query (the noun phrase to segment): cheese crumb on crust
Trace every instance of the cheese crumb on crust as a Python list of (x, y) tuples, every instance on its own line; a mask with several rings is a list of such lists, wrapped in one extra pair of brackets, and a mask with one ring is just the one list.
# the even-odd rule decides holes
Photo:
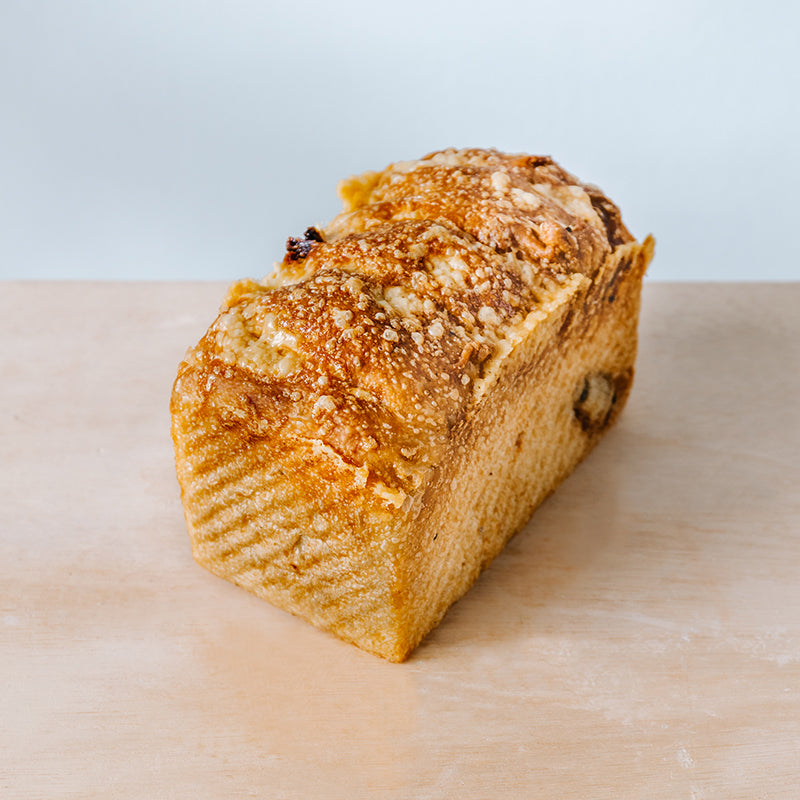
[(618, 243), (632, 240), (613, 205), (594, 187), (583, 185), (546, 157), (508, 156), (484, 150), (446, 150), (417, 161), (396, 163), (381, 173), (369, 173), (339, 184), (346, 210), (321, 231), (310, 227), (303, 240), (291, 239), (288, 254), (273, 275), (261, 282), (240, 281), (230, 288), (223, 311), (189, 359), (210, 377), (236, 372), (242, 404), (248, 408), (237, 424), (251, 425), (255, 434), (315, 439), (354, 466), (360, 484), (373, 474), (383, 494), (401, 497), (415, 488), (426, 470), (437, 463), (468, 406), (480, 392), (494, 361), (504, 356), (557, 300), (591, 278)]

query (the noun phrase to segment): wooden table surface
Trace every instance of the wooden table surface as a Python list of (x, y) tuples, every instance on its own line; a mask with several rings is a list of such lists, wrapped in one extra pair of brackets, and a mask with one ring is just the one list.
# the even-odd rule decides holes
[(202, 570), (191, 558), (172, 463), (167, 400), (178, 361), (212, 319), (225, 289), (221, 284), (0, 283), (0, 789), (1, 798), (669, 798), (798, 798), (800, 789), (800, 285), (646, 284), (639, 366), (631, 400), (616, 429), (532, 519), (407, 664), (388, 664), (324, 634)]

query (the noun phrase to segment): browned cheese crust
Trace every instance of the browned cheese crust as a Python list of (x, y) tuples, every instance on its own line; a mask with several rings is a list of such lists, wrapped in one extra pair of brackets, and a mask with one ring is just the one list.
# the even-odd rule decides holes
[(328, 225), (287, 242), (287, 256), (267, 280), (234, 283), (217, 319), (179, 368), (171, 403), (177, 470), (195, 558), (211, 570), (352, 643), (391, 660), (403, 661), (542, 501), (589, 451), (623, 407), (632, 379), (641, 280), (653, 250), (652, 238), (639, 245), (622, 224), (618, 210), (597, 188), (581, 184), (549, 159), (479, 150), (448, 150), (345, 181), (339, 187), (346, 209)]

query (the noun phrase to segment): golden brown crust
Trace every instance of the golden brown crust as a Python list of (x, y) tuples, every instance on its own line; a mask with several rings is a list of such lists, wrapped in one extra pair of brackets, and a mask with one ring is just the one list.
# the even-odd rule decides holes
[(366, 182), (356, 177), (339, 185), (348, 211), (332, 222), (326, 230), (332, 234), (370, 228), (390, 220), (405, 219), (430, 219), (466, 233), (501, 253), (512, 252), (542, 268), (548, 267), (557, 271), (593, 273), (613, 246), (633, 240), (622, 224), (616, 208), (596, 187), (583, 185), (547, 157), (501, 154), (494, 150), (447, 150), (429, 155), (419, 161), (398, 163), (379, 174), (369, 173)]
[(370, 191), (360, 191), (357, 208), (333, 221), (324, 234), (310, 228), (303, 240), (292, 239), (278, 274), (265, 285), (250, 281), (233, 289), (226, 308), (201, 344), (203, 371), (233, 373), (240, 388), (239, 414), (261, 433), (318, 437), (350, 463), (366, 467), (388, 486), (407, 492), (419, 483), (419, 476), (440, 458), (453, 426), (461, 420), (487, 367), (534, 310), (553, 300), (575, 272), (593, 273), (611, 250), (605, 227), (585, 189), (550, 160), (473, 150), (435, 154), (419, 162), (394, 165), (369, 181)]
[[(172, 399), (173, 432), (187, 518), (199, 559), (223, 575), (217, 541), (199, 508), (215, 506), (208, 473), (234, 483), (260, 469), (276, 503), (297, 504), (291, 528), (324, 518), (323, 538), (330, 542), (350, 525), (336, 509), (343, 499), (359, 511), (360, 535), (380, 544), (394, 576), (408, 558), (409, 524), (430, 514), (430, 491), (473, 423), (492, 403), (509, 404), (503, 389), (511, 362), (545, 382), (553, 343), (587, 337), (594, 317), (640, 281), (647, 257), (626, 230), (615, 207), (596, 187), (584, 186), (546, 157), (512, 156), (484, 150), (447, 150), (346, 181), (340, 187), (346, 210), (321, 231), (310, 227), (302, 238), (288, 240), (286, 256), (273, 277), (234, 284), (216, 321), (180, 367)], [(374, 651), (400, 659), (423, 635), (408, 621), (412, 578), (396, 579), (385, 606), (373, 601), (393, 620), (369, 635), (344, 631), (344, 623), (331, 622), (304, 593), (286, 588), (294, 600), (283, 602), (274, 577), (260, 583), (234, 570), (230, 578)], [(613, 418), (605, 403), (605, 373), (592, 380), (570, 417), (589, 439)], [(234, 538), (247, 528), (247, 542), (269, 535), (280, 541), (289, 523), (252, 521), (254, 516), (269, 517), (272, 500), (254, 500), (224, 529)], [(315, 480), (290, 482), (260, 466), (267, 458), (308, 467)], [(632, 365), (629, 330), (622, 355), (607, 367), (611, 387)], [(322, 577), (331, 562), (319, 556), (315, 574)], [(458, 577), (440, 599), (464, 590)], [(403, 635), (386, 633), (393, 625), (408, 628)], [(559, 328), (540, 343), (538, 339), (558, 321)], [(368, 561), (374, 574), (381, 572), (380, 561)], [(320, 494), (323, 473), (331, 486)], [(311, 517), (299, 507), (317, 508)]]

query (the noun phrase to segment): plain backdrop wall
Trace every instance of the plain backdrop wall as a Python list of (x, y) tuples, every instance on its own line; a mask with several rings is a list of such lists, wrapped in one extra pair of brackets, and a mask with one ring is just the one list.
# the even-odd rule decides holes
[(651, 279), (800, 279), (800, 244), (797, 236), (800, 122), (800, 7), (797, 3), (673, 2), (431, 2), (202, 2), (198, 0), (72, 1), (2, 0), (0, 4), (0, 278), (217, 279), (264, 275), (282, 255), (285, 238), (338, 212), (335, 184), (341, 177), (448, 146), (482, 146), (552, 155), (577, 176), (600, 185), (619, 205), (634, 234), (655, 233), (658, 245)]

